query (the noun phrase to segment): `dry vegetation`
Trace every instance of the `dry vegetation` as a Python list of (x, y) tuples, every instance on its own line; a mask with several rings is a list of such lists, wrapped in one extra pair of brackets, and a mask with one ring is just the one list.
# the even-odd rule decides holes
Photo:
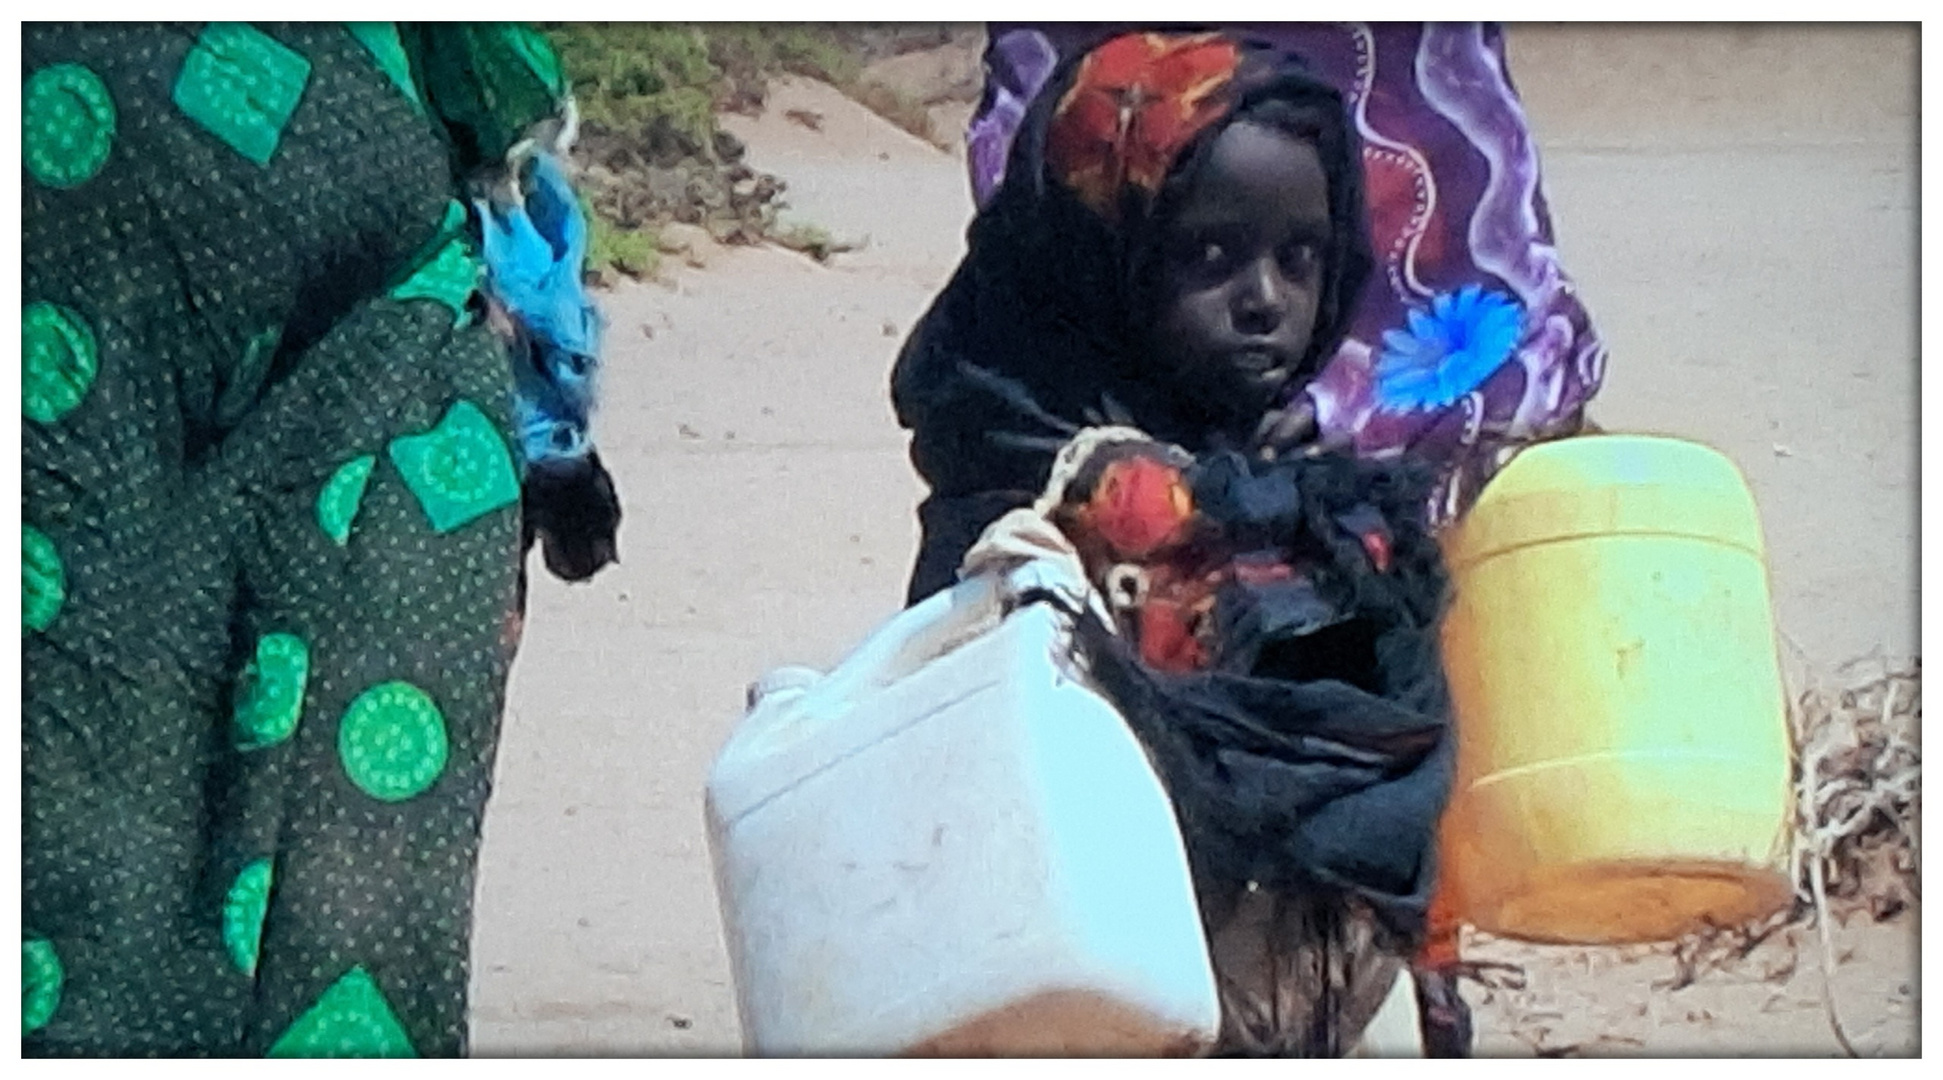
[[(761, 111), (771, 78), (788, 74), (820, 79), (921, 138), (941, 144), (948, 134), (935, 129), (929, 109), (938, 91), (913, 89), (875, 77), (872, 65), (963, 40), (976, 29), (938, 24), (549, 24), (545, 26), (573, 82), (583, 124), (573, 167), (594, 221), (589, 271), (598, 279), (653, 276), (659, 263), (663, 229), (673, 222), (700, 227), (718, 244), (778, 243), (822, 259), (842, 248), (814, 226), (778, 222), (778, 210), (786, 205), (784, 181), (745, 165), (741, 144), (715, 123), (720, 113)], [(954, 85), (944, 91), (960, 97), (977, 88)]]

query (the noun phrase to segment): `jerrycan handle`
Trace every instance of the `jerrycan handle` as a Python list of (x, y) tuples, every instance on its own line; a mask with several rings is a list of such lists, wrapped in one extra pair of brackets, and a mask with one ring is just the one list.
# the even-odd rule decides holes
[(874, 632), (825, 677), (806, 689), (797, 708), (815, 715), (826, 715), (870, 690), (896, 682), (955, 647), (985, 623), (996, 625), (1002, 613), (998, 581), (994, 575), (978, 575), (939, 592), (894, 617)]

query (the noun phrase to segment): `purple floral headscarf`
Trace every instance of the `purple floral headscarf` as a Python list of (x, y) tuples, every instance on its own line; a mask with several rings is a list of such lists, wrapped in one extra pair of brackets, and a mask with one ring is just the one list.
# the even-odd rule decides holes
[[(1522, 444), (1572, 433), (1602, 381), (1606, 352), (1555, 250), (1535, 147), (1506, 68), (1501, 32), (1491, 24), (1343, 24), (1233, 26), (1302, 55), (1318, 76), (1342, 92), (1361, 140), (1372, 246), (1378, 264), (1337, 354), (1307, 387), (1324, 434), (1350, 438), (1358, 453), (1381, 458), (1407, 451), (1441, 467), (1433, 515), (1444, 522), (1463, 512), (1496, 469)], [(967, 133), (973, 193), (982, 207), (1001, 181), (1009, 147), (1026, 107), (1061, 58), (1088, 49), (1125, 26), (1058, 24), (1036, 27), (993, 24), (989, 34), (986, 96)]]

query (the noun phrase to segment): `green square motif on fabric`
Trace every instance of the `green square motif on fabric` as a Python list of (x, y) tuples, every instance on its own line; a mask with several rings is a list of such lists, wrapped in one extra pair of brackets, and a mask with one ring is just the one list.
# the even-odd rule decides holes
[(569, 89), (557, 54), (544, 35), (527, 25), (519, 23), (490, 24), (489, 30), (499, 35), (509, 49), (556, 99), (563, 99), (568, 95)]
[(459, 400), (430, 432), (413, 436), (402, 436), (390, 442), (387, 452), (437, 533), (446, 533), (489, 512), (518, 501), (520, 491), (518, 478), (504, 438), (484, 412), (470, 401)]
[(311, 65), (304, 56), (249, 25), (240, 23), (211, 23), (185, 59), (173, 90), (173, 101), (182, 112), (258, 165), (266, 165), (277, 149), (285, 126), (295, 111), (309, 78)]
[(406, 54), (395, 22), (353, 22), (347, 24), (350, 32), (371, 55), (377, 66), (412, 103), (421, 113), (425, 110), (422, 98), (413, 78), (410, 61)]
[(453, 237), (430, 258), (390, 292), (392, 298), (401, 301), (428, 299), (442, 303), (454, 311), (454, 326), (465, 326), (469, 321), (467, 305), (484, 278), (484, 266), (464, 237)]
[(297, 1058), (408, 1058), (418, 1056), (407, 1033), (372, 977), (361, 965), (354, 967), (329, 987), (309, 1010), (300, 1016), (269, 1049), (268, 1057)]

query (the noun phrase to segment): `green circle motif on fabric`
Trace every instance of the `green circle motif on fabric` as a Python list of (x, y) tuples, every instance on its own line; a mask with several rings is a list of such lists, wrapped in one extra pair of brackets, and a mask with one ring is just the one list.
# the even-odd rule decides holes
[(370, 796), (384, 802), (402, 801), (427, 790), (443, 771), (449, 750), (444, 717), (429, 695), (406, 681), (390, 681), (370, 688), (353, 701), (340, 722), (338, 747), (343, 767), (353, 783)]
[(237, 686), (232, 720), (234, 738), (239, 749), (252, 750), (274, 745), (290, 737), (298, 727), (307, 684), (309, 657), (307, 645), (300, 637), (286, 633), (269, 633), (259, 638), (253, 660), (245, 667)]
[(22, 152), (27, 171), (41, 184), (60, 190), (85, 183), (99, 172), (109, 155), (116, 129), (116, 110), (107, 87), (93, 71), (77, 63), (60, 63), (36, 71), (23, 86)]
[(59, 1005), (65, 973), (53, 943), (43, 938), (24, 935), (22, 961), (22, 993), (23, 1037), (48, 1024)]
[(320, 492), (317, 502), (317, 519), (324, 532), (340, 547), (347, 545), (353, 520), (358, 510), (376, 460), (375, 455), (365, 455), (344, 464), (331, 477)]
[(22, 611), (24, 628), (44, 632), (55, 620), (66, 599), (66, 577), (64, 567), (54, 544), (44, 533), (29, 524), (22, 529), (23, 547), (23, 580)]
[(95, 336), (85, 320), (72, 310), (42, 300), (27, 305), (22, 314), (22, 411), (28, 419), (45, 424), (56, 422), (77, 406), (91, 387), (98, 372), (98, 352)]
[(262, 930), (266, 914), (272, 880), (272, 865), (269, 858), (261, 857), (250, 862), (240, 870), (225, 896), (222, 911), (222, 938), (231, 961), (242, 974), (254, 976), (258, 961)]

